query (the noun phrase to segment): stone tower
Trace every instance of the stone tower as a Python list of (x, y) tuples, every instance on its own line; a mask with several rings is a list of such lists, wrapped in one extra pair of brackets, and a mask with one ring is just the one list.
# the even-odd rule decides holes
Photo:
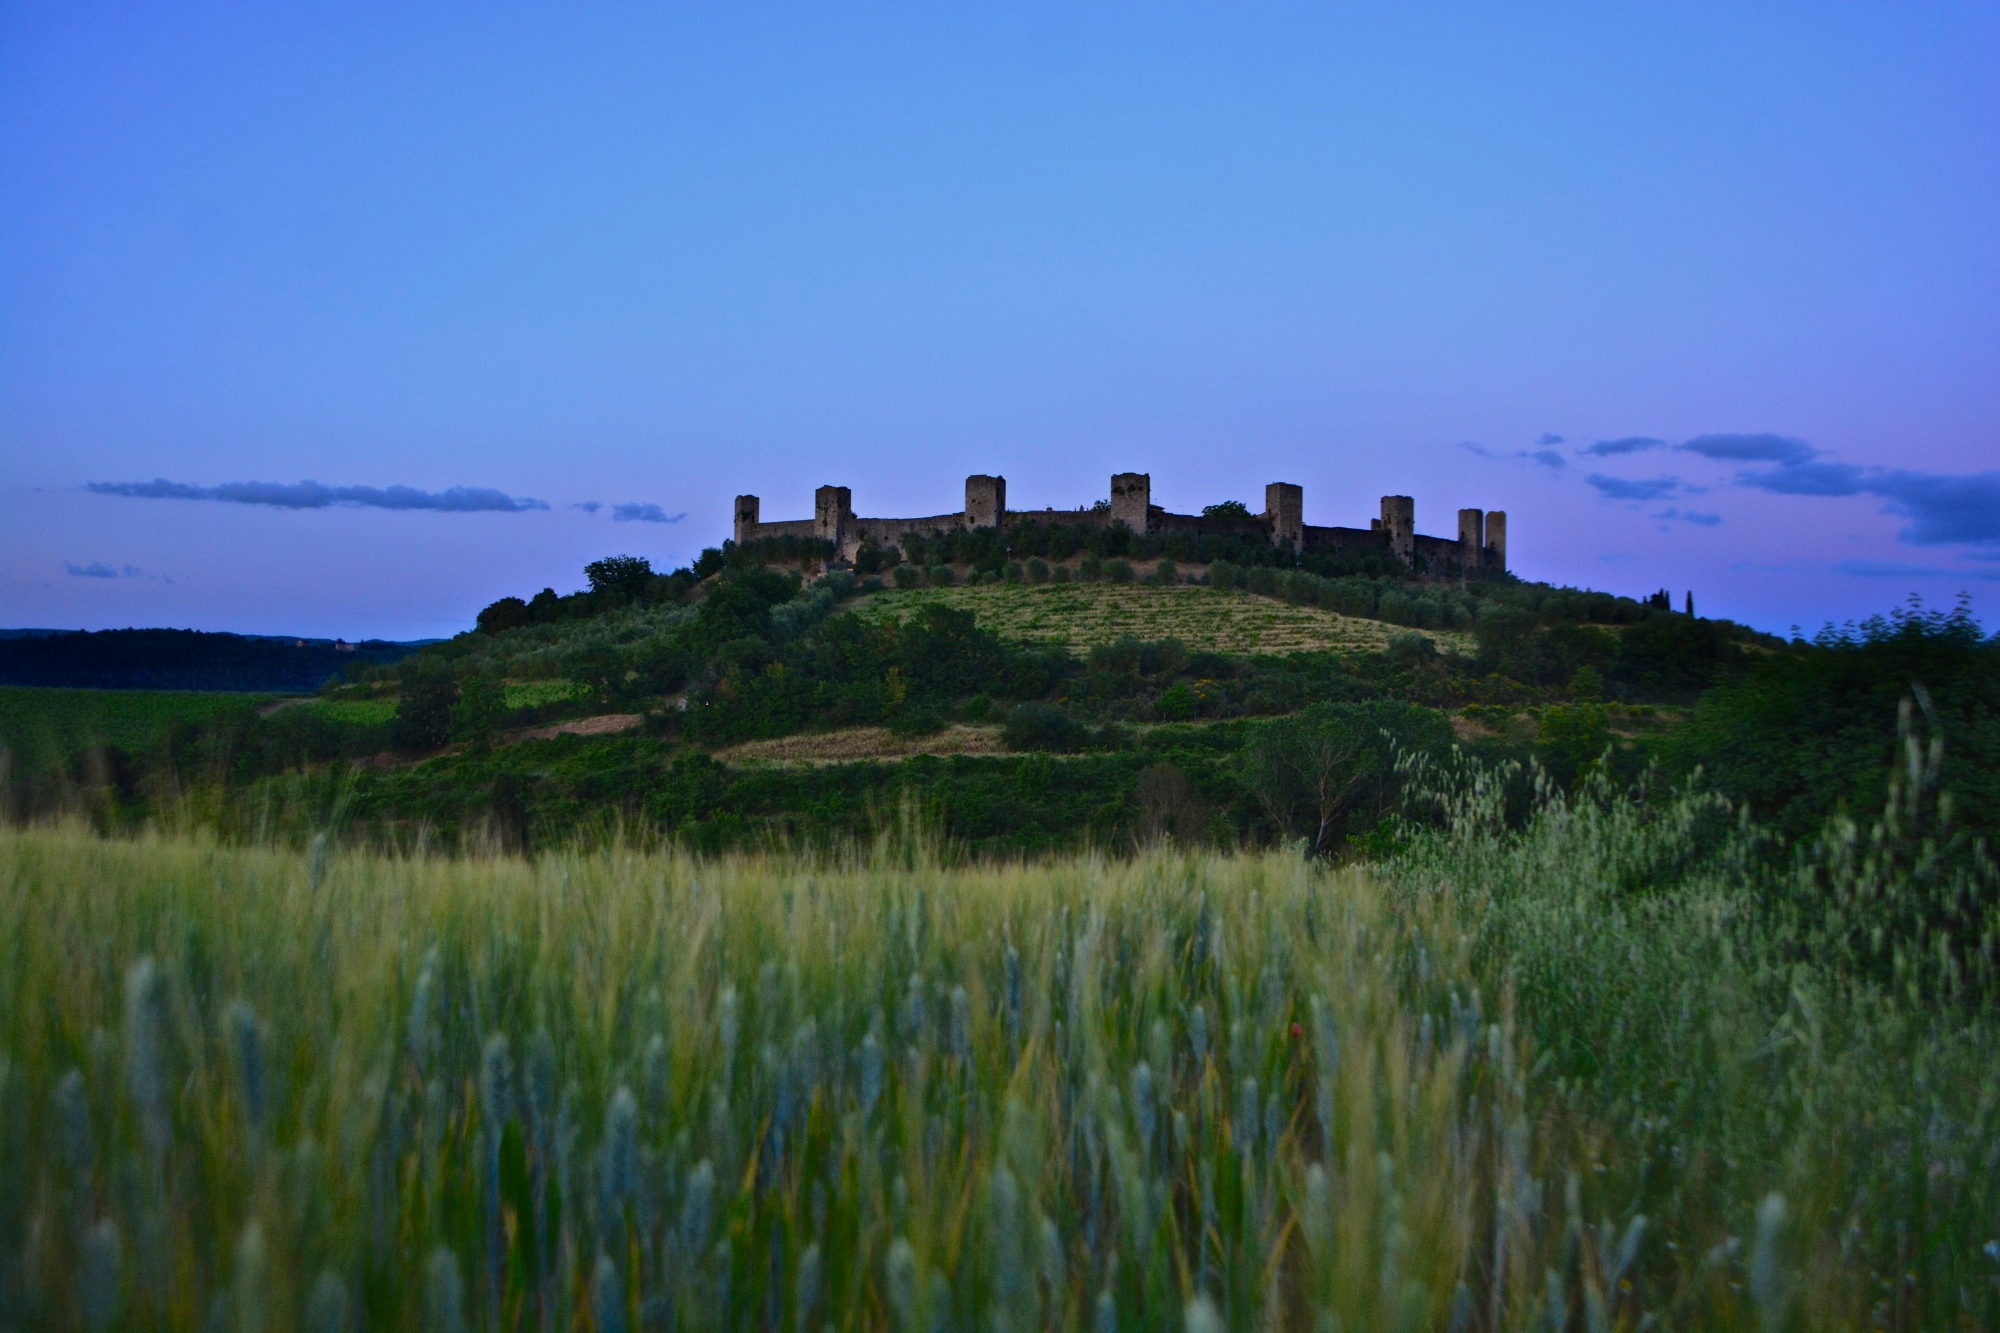
[(1006, 510), (1006, 484), (1003, 476), (971, 475), (965, 481), (965, 525), (969, 529), (1002, 527)]
[(1143, 473), (1122, 473), (1112, 475), (1110, 486), (1111, 519), (1114, 523), (1122, 522), (1136, 534), (1144, 534), (1148, 529), (1148, 517), (1150, 506), (1150, 475)]
[(838, 556), (854, 526), (850, 488), (835, 486), (820, 486), (815, 493), (815, 537), (833, 542)]
[(1266, 488), (1266, 501), (1265, 516), (1271, 523), (1271, 536), (1274, 544), (1290, 543), (1296, 549), (1302, 550), (1304, 546), (1303, 501), (1302, 486), (1288, 483), (1269, 483)]
[(1505, 511), (1492, 511), (1485, 515), (1485, 533), (1486, 545), (1493, 553), (1492, 557), (1495, 568), (1501, 571), (1507, 570), (1507, 517)]
[(1475, 507), (1458, 510), (1459, 559), (1463, 569), (1478, 570), (1484, 564), (1484, 513)]
[(1415, 548), (1414, 499), (1407, 496), (1383, 496), (1381, 500), (1381, 528), (1387, 535), (1390, 548), (1395, 555), (1406, 562), (1413, 562)]
[(734, 521), (734, 540), (739, 546), (750, 539), (752, 533), (760, 520), (760, 498), (754, 495), (738, 495), (735, 500)]

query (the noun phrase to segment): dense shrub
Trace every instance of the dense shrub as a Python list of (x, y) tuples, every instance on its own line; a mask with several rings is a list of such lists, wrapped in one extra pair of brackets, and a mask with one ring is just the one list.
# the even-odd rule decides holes
[(1008, 712), (1003, 729), (1003, 742), (1009, 750), (1069, 753), (1085, 748), (1089, 740), (1088, 729), (1060, 709), (1043, 703), (1028, 702), (1017, 705)]
[(1900, 710), (1913, 713), (1940, 745), (1935, 778), (1954, 798), (1956, 826), (1991, 839), (2000, 829), (2000, 644), (1986, 638), (1965, 607), (1949, 612), (1917, 606), (1822, 634), (1813, 642), (1751, 657), (1740, 680), (1704, 694), (1689, 726), (1664, 738), (1657, 749), (1670, 771), (1682, 775), (1701, 770), (1708, 780), (1790, 835), (1803, 837), (1837, 809), (1861, 817), (1882, 807), (1891, 771), (1906, 765), (1895, 738)]
[(403, 672), (400, 697), (392, 727), (393, 742), (398, 748), (411, 751), (435, 748), (446, 743), (450, 737), (453, 706), (458, 702), (459, 688), (457, 679), (445, 671), (433, 669), (413, 669)]
[(1405, 666), (1419, 666), (1433, 661), (1438, 657), (1435, 642), (1427, 635), (1411, 630), (1390, 635), (1386, 653), (1391, 660)]

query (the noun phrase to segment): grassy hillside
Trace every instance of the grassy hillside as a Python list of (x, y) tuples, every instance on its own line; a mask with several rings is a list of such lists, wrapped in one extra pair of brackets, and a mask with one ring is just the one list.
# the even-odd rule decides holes
[(74, 689), (0, 686), (0, 745), (9, 751), (18, 770), (34, 771), (51, 762), (61, 762), (91, 747), (107, 745), (134, 752), (154, 748), (177, 726), (195, 726), (243, 716), (272, 701), (273, 695), (182, 691)]
[[(939, 604), (973, 612), (980, 626), (1008, 638), (1058, 643), (1076, 653), (1129, 636), (1144, 640), (1177, 639), (1192, 650), (1247, 656), (1319, 651), (1360, 652), (1381, 651), (1398, 628), (1384, 622), (1247, 594), (1231, 594), (1189, 585), (1162, 587), (1101, 582), (1039, 585), (999, 583), (978, 586), (884, 591), (858, 601), (855, 614), (873, 618), (904, 618), (923, 605)], [(1475, 647), (1470, 633), (1426, 630), (1441, 648), (1468, 653)]]

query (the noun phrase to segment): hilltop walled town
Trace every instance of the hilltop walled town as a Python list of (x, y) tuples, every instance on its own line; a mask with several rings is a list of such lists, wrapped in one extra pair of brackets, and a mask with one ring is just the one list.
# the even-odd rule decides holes
[(1413, 568), (1503, 571), (1506, 567), (1507, 528), (1505, 512), (1459, 509), (1456, 537), (1429, 537), (1415, 531), (1415, 500), (1408, 496), (1382, 496), (1379, 514), (1365, 527), (1319, 526), (1303, 522), (1303, 487), (1278, 481), (1265, 486), (1265, 511), (1252, 515), (1235, 506), (1223, 513), (1178, 514), (1152, 503), (1150, 473), (1125, 472), (1111, 476), (1109, 502), (1078, 509), (1010, 510), (1006, 504), (1006, 478), (979, 474), (966, 478), (964, 506), (960, 511), (921, 517), (866, 517), (855, 514), (849, 487), (828, 485), (817, 488), (812, 519), (763, 521), (759, 496), (739, 495), (735, 500), (734, 539), (738, 545), (771, 538), (805, 538), (833, 543), (836, 561), (851, 561), (863, 545), (896, 546), (906, 537), (1025, 523), (1094, 527), (1125, 526), (1135, 534), (1182, 533), (1252, 537), (1301, 550), (1374, 547), (1388, 551)]

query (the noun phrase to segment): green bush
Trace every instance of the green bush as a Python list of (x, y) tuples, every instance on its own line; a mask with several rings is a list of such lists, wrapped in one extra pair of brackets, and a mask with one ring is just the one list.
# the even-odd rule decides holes
[(1434, 661), (1438, 656), (1435, 643), (1430, 636), (1416, 631), (1403, 631), (1390, 636), (1386, 650), (1387, 657), (1403, 666), (1415, 666)]
[(1025, 564), (1025, 578), (1031, 584), (1039, 585), (1048, 583), (1051, 575), (1049, 565), (1039, 557), (1032, 557)]
[(1133, 566), (1126, 560), (1120, 558), (1104, 562), (1103, 575), (1108, 582), (1115, 584), (1131, 584), (1134, 580)]
[(452, 712), (459, 699), (459, 683), (454, 677), (440, 670), (413, 670), (404, 674), (398, 704), (391, 731), (393, 742), (398, 749), (409, 751), (433, 749), (446, 744), (451, 734)]
[(930, 565), (927, 571), (927, 580), (930, 586), (940, 588), (947, 588), (953, 586), (956, 581), (956, 577), (950, 565), (941, 563)]
[(1241, 574), (1239, 567), (1226, 560), (1219, 560), (1210, 564), (1207, 573), (1207, 578), (1209, 586), (1218, 590), (1234, 590), (1238, 585)]
[(493, 676), (477, 675), (466, 678), (461, 682), (457, 698), (450, 711), (450, 734), (452, 739), (480, 746), (488, 743), (505, 719), (507, 712), (504, 683)]
[(1080, 581), (1095, 582), (1102, 576), (1103, 560), (1094, 552), (1087, 552), (1078, 563), (1077, 576)]
[(888, 720), (890, 732), (899, 736), (913, 736), (933, 734), (945, 729), (947, 720), (942, 711), (928, 704), (918, 703), (903, 706), (892, 712)]
[(898, 564), (893, 568), (892, 577), (897, 589), (914, 589), (924, 585), (925, 579), (924, 572), (912, 564)]
[(1058, 584), (1071, 584), (1075, 577), (1069, 566), (1065, 565), (1056, 565), (1051, 571), (1051, 582)]
[(1044, 703), (1028, 702), (1016, 706), (1009, 711), (1002, 732), (1003, 743), (1010, 750), (1070, 753), (1083, 749), (1089, 741), (1089, 730), (1060, 709)]
[(1153, 572), (1147, 581), (1160, 586), (1171, 586), (1179, 582), (1179, 573), (1177, 564), (1170, 558), (1162, 558), (1156, 565)]
[(1023, 582), (1027, 577), (1025, 569), (1022, 563), (1018, 561), (1008, 561), (1004, 568), (1004, 582), (1016, 584)]
[(1194, 715), (1199, 703), (1194, 692), (1185, 681), (1177, 681), (1160, 696), (1154, 709), (1162, 720), (1172, 721), (1184, 720)]

